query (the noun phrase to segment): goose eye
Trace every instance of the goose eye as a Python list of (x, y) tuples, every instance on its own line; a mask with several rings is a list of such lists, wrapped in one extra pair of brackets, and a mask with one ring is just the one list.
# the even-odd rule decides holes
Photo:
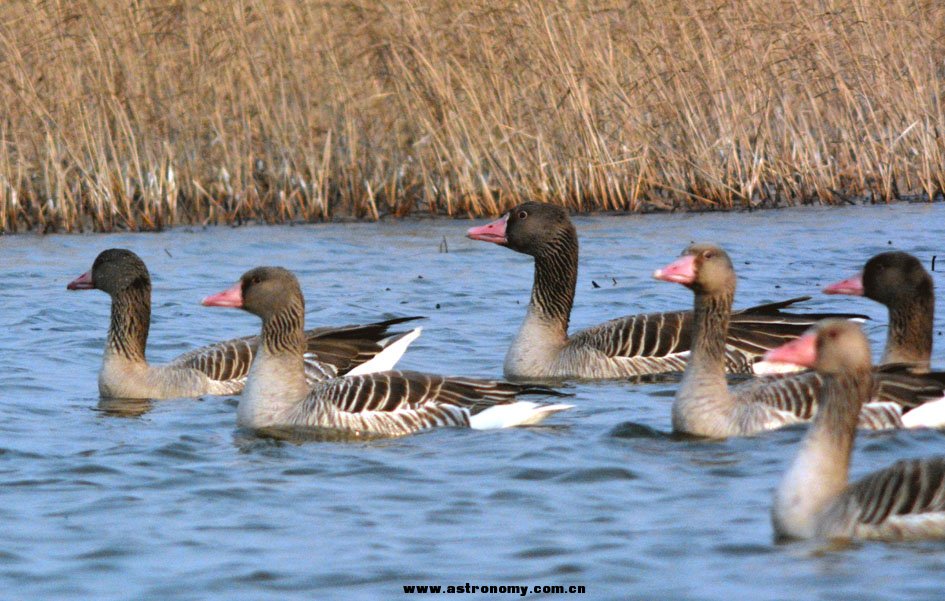
[(714, 251), (708, 250), (707, 250), (703, 252), (703, 257), (707, 259), (712, 259), (715, 255)]
[(528, 213), (523, 210), (519, 212), (517, 216), (519, 220), (524, 220), (528, 217)]

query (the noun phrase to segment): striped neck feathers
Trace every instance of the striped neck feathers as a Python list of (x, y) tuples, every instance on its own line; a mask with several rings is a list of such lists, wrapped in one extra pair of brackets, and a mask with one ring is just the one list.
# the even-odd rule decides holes
[(825, 373), (814, 421), (802, 442), (799, 451), (776, 489), (772, 517), (778, 537), (808, 538), (816, 535), (823, 514), (847, 488), (849, 465), (861, 404), (869, 398), (872, 386), (868, 369), (837, 375)]
[(295, 298), (277, 312), (263, 320), (262, 337), (262, 343), (264, 350), (273, 355), (288, 355), (297, 356), (301, 362), (306, 349), (306, 344), (304, 332), (304, 302), (299, 298)]
[(730, 436), (729, 424), (735, 417), (736, 407), (727, 385), (725, 370), (725, 342), (733, 293), (711, 296), (696, 293), (693, 320), (693, 343), (682, 381), (676, 393), (672, 410), (673, 430), (709, 436)]
[(825, 434), (828, 439), (835, 442), (837, 451), (843, 451), (845, 462), (849, 460), (849, 456), (857, 426), (859, 414), (863, 404), (869, 401), (872, 392), (873, 382), (870, 368), (836, 374), (822, 374), (823, 384), (813, 425), (809, 436)]
[(237, 410), (237, 423), (242, 426), (256, 428), (286, 424), (286, 412), (298, 407), (299, 402), (305, 399), (310, 389), (306, 381), (304, 363), (305, 341), (303, 329), (304, 325), (304, 303), (300, 295), (275, 308), (272, 312), (263, 317), (262, 336), (259, 352), (255, 355)]
[(575, 293), (578, 264), (578, 244), (576, 234), (572, 226), (561, 230), (558, 234), (542, 247), (541, 252), (535, 255), (535, 275), (530, 304), (544, 319), (553, 323), (566, 335)]
[(144, 362), (146, 345), (149, 332), (151, 308), (151, 288), (149, 283), (143, 278), (134, 282), (127, 288), (117, 293), (112, 297), (111, 310), (111, 321), (106, 345), (107, 353), (112, 353), (134, 362)]
[(883, 363), (913, 363), (927, 369), (929, 367), (932, 348), (934, 305), (934, 294), (921, 292), (889, 307), (889, 322), (886, 345), (882, 359)]
[(687, 370), (691, 367), (702, 371), (718, 373), (724, 381), (725, 374), (725, 351), (734, 294), (733, 290), (719, 294), (709, 295), (697, 292), (695, 296), (693, 322), (693, 334), (691, 354)]
[(805, 438), (795, 463), (798, 469), (810, 472), (808, 484), (816, 483), (816, 493), (827, 499), (838, 495), (847, 487), (849, 465), (861, 407), (870, 398), (872, 390), (872, 380), (870, 369), (837, 374), (825, 374), (814, 421)]

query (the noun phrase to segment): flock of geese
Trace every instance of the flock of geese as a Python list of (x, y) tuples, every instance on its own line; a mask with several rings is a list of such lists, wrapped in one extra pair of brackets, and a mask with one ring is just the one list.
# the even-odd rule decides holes
[[(420, 318), (408, 317), (361, 325), (304, 329), (304, 298), (295, 275), (280, 267), (258, 267), (245, 273), (233, 287), (203, 299), (205, 306), (240, 308), (262, 319), (262, 333), (195, 349), (163, 365), (148, 364), (145, 353), (150, 321), (151, 282), (145, 263), (130, 250), (108, 249), (97, 256), (91, 269), (68, 284), (70, 290), (100, 289), (111, 296), (111, 320), (98, 381), (102, 397), (154, 399), (240, 394), (236, 422), (251, 429), (303, 427), (336, 430), (358, 436), (399, 436), (442, 425), (486, 429), (535, 424), (571, 405), (520, 400), (525, 395), (562, 396), (544, 385), (570, 379), (612, 379), (684, 371), (672, 408), (673, 431), (711, 439), (751, 435), (793, 424), (812, 421), (800, 450), (775, 493), (772, 520), (778, 538), (856, 538), (901, 539), (945, 536), (945, 458), (902, 461), (849, 485), (848, 470), (856, 429), (945, 427), (945, 373), (930, 371), (934, 302), (933, 279), (915, 257), (898, 251), (871, 257), (860, 274), (825, 288), (827, 294), (862, 295), (888, 306), (888, 334), (881, 364), (873, 367), (868, 342), (853, 314), (817, 314), (788, 312), (806, 297), (732, 311), (737, 276), (725, 250), (712, 244), (691, 244), (680, 257), (652, 274), (658, 280), (681, 284), (694, 292), (694, 310), (628, 315), (569, 335), (568, 328), (577, 279), (578, 234), (564, 209), (532, 201), (517, 207), (497, 221), (467, 230), (468, 238), (494, 243), (534, 257), (535, 279), (525, 319), (505, 358), (504, 375), (513, 382), (435, 375), (392, 369), (421, 329), (393, 330)], [(760, 374), (730, 388), (726, 373)]]

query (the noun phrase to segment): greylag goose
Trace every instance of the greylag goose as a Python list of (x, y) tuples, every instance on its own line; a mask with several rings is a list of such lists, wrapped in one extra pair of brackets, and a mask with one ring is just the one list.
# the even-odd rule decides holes
[[(193, 350), (164, 365), (150, 365), (145, 358), (151, 311), (151, 283), (149, 273), (143, 261), (133, 252), (123, 249), (108, 249), (99, 254), (90, 270), (68, 284), (68, 290), (102, 290), (112, 297), (111, 320), (98, 382), (102, 397), (164, 399), (216, 394), (236, 394), (241, 391), (259, 340), (257, 336), (229, 340)], [(367, 373), (391, 369), (420, 331), (419, 327), (407, 333), (392, 333), (387, 330), (392, 326), (419, 318), (407, 317), (365, 325), (313, 329), (306, 333), (306, 375), (312, 383), (346, 373)]]
[(776, 359), (814, 368), (823, 380), (817, 415), (804, 438), (798, 453), (773, 495), (772, 520), (776, 535), (782, 539), (873, 539), (894, 540), (945, 537), (945, 457), (902, 460), (885, 469), (872, 473), (852, 484), (848, 484), (848, 469), (861, 406), (870, 401), (872, 388), (870, 350), (867, 339), (858, 325), (847, 321), (827, 320), (817, 326), (813, 332), (770, 352)]
[[(573, 378), (596, 379), (619, 378), (683, 370), (691, 343), (692, 312), (686, 311), (642, 314), (620, 318), (568, 335), (569, 322), (575, 291), (578, 266), (578, 241), (575, 229), (566, 211), (558, 206), (528, 201), (492, 223), (469, 229), (467, 235), (470, 239), (491, 242), (534, 257), (535, 272), (531, 298), (524, 321), (505, 358), (504, 375), (514, 379), (544, 379)], [(725, 363), (729, 372), (751, 373), (755, 362), (767, 350), (798, 336), (824, 315), (802, 315), (785, 313), (781, 310), (810, 297), (803, 297), (738, 311), (733, 315), (725, 350)]]
[(923, 267), (920, 261), (908, 253), (895, 251), (877, 254), (866, 263), (861, 273), (826, 287), (824, 293), (864, 296), (888, 307), (889, 322), (885, 349), (881, 362), (910, 364), (921, 370), (929, 370), (932, 348), (934, 308), (934, 286), (931, 276)]
[[(725, 376), (725, 342), (736, 285), (736, 276), (728, 255), (719, 247), (709, 244), (694, 244), (687, 248), (679, 259), (653, 273), (656, 279), (685, 285), (694, 292), (694, 318), (692, 324), (692, 350), (672, 408), (672, 422), (674, 431), (715, 438), (749, 435), (791, 424), (811, 420), (816, 410), (816, 400), (823, 383), (822, 378), (813, 372), (753, 380), (729, 389)], [(864, 405), (860, 418), (861, 427), (872, 429), (937, 426), (945, 424), (942, 382), (912, 375), (879, 371), (873, 374), (875, 400)]]
[(310, 427), (387, 436), (399, 436), (438, 426), (455, 426), (485, 429), (534, 424), (570, 405), (546, 405), (516, 400), (516, 395), (529, 393), (556, 394), (551, 389), (502, 382), (394, 371), (331, 379), (310, 386), (304, 375), (304, 300), (296, 278), (290, 271), (276, 267), (260, 267), (249, 271), (230, 289), (203, 299), (203, 305), (241, 308), (262, 318), (262, 341), (253, 362), (238, 408), (238, 425), (250, 428)]

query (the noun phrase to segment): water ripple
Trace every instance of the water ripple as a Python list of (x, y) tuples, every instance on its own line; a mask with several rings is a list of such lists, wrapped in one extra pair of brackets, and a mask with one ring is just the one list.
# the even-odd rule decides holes
[[(423, 334), (400, 364), (403, 368), (499, 378), (507, 343), (521, 322), (532, 281), (531, 258), (464, 238), (467, 222), (424, 220), (411, 222), (283, 227), (183, 228), (153, 235), (1, 236), (0, 336), (0, 579), (9, 598), (160, 599), (226, 599), (399, 598), (405, 584), (584, 584), (589, 598), (704, 599), (854, 598), (871, 599), (937, 598), (945, 565), (940, 544), (814, 546), (773, 544), (769, 519), (771, 494), (805, 430), (798, 427), (748, 439), (712, 442), (670, 434), (670, 408), (680, 376), (567, 386), (575, 409), (555, 416), (549, 427), (496, 432), (448, 430), (395, 440), (366, 440), (335, 432), (276, 430), (258, 435), (235, 426), (236, 397), (156, 402), (98, 400), (96, 379), (110, 311), (106, 294), (65, 292), (65, 283), (88, 268), (98, 251), (108, 247), (129, 247), (146, 259), (155, 285), (149, 357), (162, 362), (196, 345), (258, 331), (258, 319), (243, 312), (212, 311), (199, 305), (200, 297), (230, 284), (255, 264), (280, 264), (299, 272), (310, 325), (346, 324), (411, 314), (427, 315)], [(572, 324), (575, 329), (634, 312), (689, 307), (692, 295), (683, 288), (655, 282), (648, 275), (696, 238), (723, 242), (739, 269), (738, 307), (809, 293), (810, 311), (847, 310), (868, 314), (867, 333), (878, 350), (884, 337), (885, 312), (870, 300), (819, 295), (820, 287), (859, 268), (867, 255), (888, 248), (887, 241), (929, 259), (945, 238), (945, 205), (903, 206), (717, 214), (577, 217), (582, 252)], [(852, 463), (854, 478), (901, 458), (945, 454), (945, 434), (933, 430), (862, 435)], [(933, 363), (945, 367), (945, 351), (938, 334)], [(937, 304), (938, 331), (945, 322), (945, 303)], [(451, 252), (437, 252), (444, 235)]]

